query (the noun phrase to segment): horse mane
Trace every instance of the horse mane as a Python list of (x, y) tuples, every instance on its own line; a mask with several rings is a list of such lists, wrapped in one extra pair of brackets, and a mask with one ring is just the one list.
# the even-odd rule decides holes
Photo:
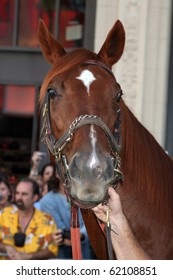
[(81, 49), (76, 49), (59, 58), (54, 64), (50, 71), (48, 73), (46, 77), (43, 82), (43, 84), (41, 88), (39, 100), (39, 103), (42, 104), (43, 102), (46, 90), (49, 84), (53, 78), (54, 77), (72, 69), (83, 62), (88, 59), (93, 59), (97, 60), (97, 58), (96, 54), (86, 49), (80, 48)]
[[(155, 216), (155, 219), (171, 226), (173, 219), (173, 161), (165, 152), (148, 130), (140, 123), (125, 104), (123, 102), (122, 109), (122, 142), (123, 146), (122, 153), (122, 167), (124, 172), (128, 176), (125, 188), (130, 192), (136, 191), (143, 197), (149, 210), (151, 215)], [(132, 181), (131, 185), (127, 183)], [(140, 204), (136, 204), (137, 207)], [(144, 203), (143, 207), (145, 207)]]

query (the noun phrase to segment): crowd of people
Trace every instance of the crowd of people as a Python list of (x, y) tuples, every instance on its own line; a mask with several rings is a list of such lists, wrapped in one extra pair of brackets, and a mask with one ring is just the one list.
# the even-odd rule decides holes
[[(32, 164), (30, 172), (26, 178), (22, 178), (15, 186), (15, 190), (9, 185), (8, 176), (4, 173), (0, 174), (0, 259), (29, 260), (35, 259), (37, 260), (58, 258), (56, 259), (72, 259), (72, 248), (70, 232), (70, 205), (64, 192), (64, 188), (57, 175), (54, 167), (51, 163), (45, 164), (39, 173), (40, 164), (42, 160), (42, 152), (35, 151), (32, 156)], [(109, 187), (108, 191), (109, 197), (109, 205), (111, 229), (111, 238), (113, 249), (116, 255), (117, 259), (151, 259), (137, 241), (123, 212), (120, 198), (118, 194), (113, 188)], [(97, 258), (92, 250), (82, 216), (79, 209), (79, 219), (81, 239), (82, 258), (85, 259)], [(92, 209), (98, 219), (105, 223), (105, 218), (108, 208), (106, 205), (100, 204)]]
[[(54, 258), (63, 259), (72, 259), (72, 248), (70, 232), (70, 204), (65, 196), (64, 189), (57, 176), (54, 166), (50, 163), (45, 164), (39, 172), (39, 170), (42, 159), (42, 152), (35, 151), (33, 154), (31, 159), (32, 163), (28, 177), (23, 178), (15, 185), (15, 191), (11, 187), (7, 175), (4, 173), (0, 175), (0, 259), (50, 259)], [(86, 229), (79, 209), (79, 218), (81, 238), (82, 259), (90, 259), (93, 254), (89, 241)]]

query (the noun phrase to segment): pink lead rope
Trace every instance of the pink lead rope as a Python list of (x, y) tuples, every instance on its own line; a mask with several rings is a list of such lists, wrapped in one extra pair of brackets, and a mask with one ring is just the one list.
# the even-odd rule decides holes
[(80, 260), (82, 259), (81, 246), (80, 230), (78, 216), (78, 207), (72, 203), (71, 206), (71, 219), (70, 230), (71, 234), (72, 248), (72, 255), (74, 260)]

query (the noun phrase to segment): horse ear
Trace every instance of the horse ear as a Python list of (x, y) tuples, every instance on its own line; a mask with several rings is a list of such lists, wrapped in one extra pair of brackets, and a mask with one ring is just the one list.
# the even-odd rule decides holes
[(60, 57), (66, 54), (66, 53), (63, 47), (51, 34), (43, 21), (43, 20), (40, 19), (39, 21), (38, 32), (38, 37), (41, 49), (44, 56), (47, 61), (52, 64)]
[(97, 55), (100, 58), (108, 65), (111, 67), (114, 64), (119, 60), (123, 52), (125, 44), (125, 31), (121, 21), (117, 20), (112, 28), (108, 34), (106, 39), (99, 52)]

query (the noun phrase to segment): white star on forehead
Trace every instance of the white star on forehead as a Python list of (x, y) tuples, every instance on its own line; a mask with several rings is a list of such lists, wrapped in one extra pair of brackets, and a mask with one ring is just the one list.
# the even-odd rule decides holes
[(76, 79), (78, 79), (82, 81), (85, 86), (87, 90), (88, 95), (89, 93), (89, 89), (91, 84), (95, 79), (96, 81), (96, 79), (91, 71), (87, 70), (83, 70), (80, 75), (81, 76), (76, 77)]

